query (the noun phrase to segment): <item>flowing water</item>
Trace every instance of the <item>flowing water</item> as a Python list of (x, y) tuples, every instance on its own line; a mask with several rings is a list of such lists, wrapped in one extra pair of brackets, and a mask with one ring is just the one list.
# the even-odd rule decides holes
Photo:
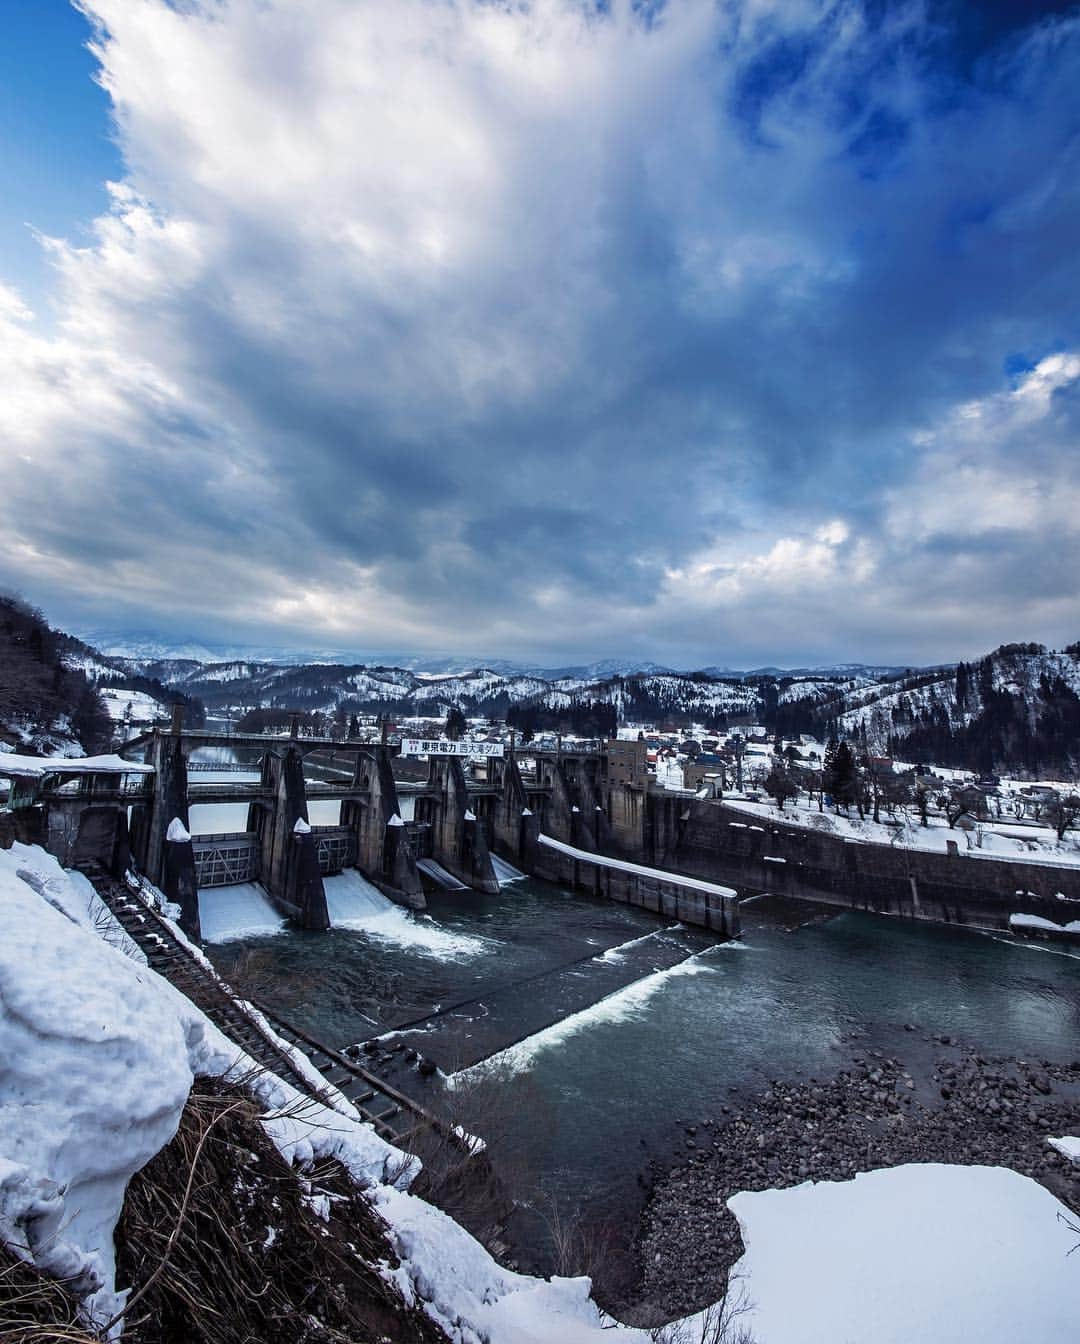
[[(1065, 1060), (1080, 1057), (1080, 956), (976, 932), (844, 911), (791, 930), (791, 906), (767, 900), (745, 904), (743, 938), (728, 944), (639, 910), (583, 896), (531, 878), (507, 879), (498, 895), (440, 891), (430, 896), (426, 915), (395, 907), (355, 872), (326, 882), (333, 927), (327, 934), (257, 932), (260, 913), (225, 890), (202, 892), (203, 928), (242, 937), (207, 949), (225, 975), (236, 968), (242, 948), (262, 996), (318, 1036), (338, 1045), (379, 1038), (378, 1064), (421, 1099), (454, 1107), (482, 1135), (488, 1125), (530, 1189), (549, 1191), (570, 1209), (587, 1201), (591, 1213), (627, 1223), (640, 1198), (639, 1184), (651, 1156), (666, 1156), (682, 1142), (678, 1121), (697, 1122), (775, 1078), (826, 1077), (847, 1065), (853, 1046), (918, 1050), (926, 1032), (947, 1033), (988, 1053)], [(391, 1047), (404, 1043), (435, 1059), (441, 1072), (426, 1080)]]

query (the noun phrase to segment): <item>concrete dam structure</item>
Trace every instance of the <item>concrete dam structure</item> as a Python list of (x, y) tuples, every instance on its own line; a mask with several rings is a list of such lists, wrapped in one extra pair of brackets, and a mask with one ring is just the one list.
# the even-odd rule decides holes
[[(199, 888), (257, 881), (278, 911), (306, 930), (330, 926), (323, 877), (354, 867), (388, 897), (412, 909), (425, 908), (425, 879), (493, 894), (500, 888), (495, 858), (532, 875), (710, 929), (723, 936), (738, 936), (740, 897), (769, 892), (909, 917), (1007, 930), (1011, 914), (1024, 913), (1060, 921), (1063, 901), (1080, 903), (1080, 869), (979, 857), (976, 851), (940, 853), (847, 839), (786, 823), (781, 813), (753, 820), (722, 801), (659, 789), (646, 773), (643, 743), (613, 742), (586, 749), (513, 752), (466, 769), (458, 757), (437, 755), (409, 770), (392, 745), (307, 738), (224, 734), (186, 730), (177, 719), (170, 729), (157, 729), (125, 744), (120, 756), (95, 762), (32, 761), (31, 778), (0, 762), (13, 784), (4, 825), (20, 838), (36, 837), (69, 867), (94, 859), (117, 873), (131, 862), (181, 908), (184, 930), (199, 937)], [(222, 748), (250, 758), (256, 781), (229, 779), (202, 782), (190, 757), (202, 748)], [(247, 823), (241, 831), (190, 836), (190, 807), (200, 803), (244, 803)], [(312, 825), (308, 803), (326, 799), (340, 804), (334, 825)]]
[[(68, 867), (93, 860), (120, 874), (131, 863), (181, 909), (180, 924), (191, 937), (200, 937), (199, 889), (257, 881), (278, 911), (306, 930), (330, 927), (323, 877), (354, 867), (388, 897), (412, 909), (425, 908), (424, 868), (456, 885), (491, 894), (500, 890), (495, 858), (525, 872), (733, 935), (739, 930), (736, 892), (674, 872), (632, 871), (617, 860), (641, 847), (631, 822), (642, 814), (638, 791), (609, 779), (607, 751), (530, 753), (522, 766), (515, 756), (488, 759), (479, 773), (468, 774), (457, 757), (432, 756), (421, 778), (406, 779), (395, 776), (397, 747), (375, 743), (229, 734), (184, 729), (177, 715), (170, 729), (157, 729), (125, 743), (118, 758), (92, 771), (51, 761), (13, 790), (18, 837), (39, 839)], [(190, 808), (207, 803), (244, 804), (247, 823), (241, 831), (191, 835)], [(203, 782), (191, 756), (208, 747), (250, 757), (258, 781), (233, 780), (234, 765), (219, 772), (227, 777)], [(339, 802), (337, 825), (312, 825), (308, 804), (314, 800)], [(404, 799), (411, 800), (411, 819), (402, 818)]]

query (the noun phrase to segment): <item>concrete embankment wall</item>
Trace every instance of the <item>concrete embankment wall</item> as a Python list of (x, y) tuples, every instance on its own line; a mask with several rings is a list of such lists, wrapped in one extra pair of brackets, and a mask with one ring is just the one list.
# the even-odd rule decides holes
[(784, 822), (779, 812), (763, 817), (718, 803), (652, 794), (644, 861), (735, 887), (743, 893), (769, 891), (854, 908), (924, 919), (1004, 929), (1012, 912), (1027, 912), (1062, 923), (1080, 911), (1080, 869), (984, 858), (965, 851), (966, 835), (957, 831), (958, 855), (907, 849), (887, 844), (857, 842)]
[(640, 908), (727, 936), (736, 937), (739, 932), (738, 902), (734, 894), (710, 891), (680, 883), (676, 874), (669, 876), (637, 873), (605, 864), (603, 856), (597, 855), (595, 861), (584, 855), (578, 857), (550, 847), (542, 842), (536, 848), (532, 872), (542, 878)]

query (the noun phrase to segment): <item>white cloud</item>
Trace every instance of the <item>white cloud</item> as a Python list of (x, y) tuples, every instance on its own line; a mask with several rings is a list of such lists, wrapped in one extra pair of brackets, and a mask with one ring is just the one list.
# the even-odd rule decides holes
[(954, 542), (1004, 532), (1026, 533), (1034, 542), (1080, 536), (1080, 481), (1074, 465), (1080, 441), (1075, 416), (1060, 423), (1054, 398), (1080, 382), (1080, 355), (1065, 353), (1045, 357), (1013, 390), (994, 393), (979, 401), (964, 403), (935, 426), (921, 431), (917, 439), (921, 449), (909, 480), (886, 494), (885, 524), (892, 537), (907, 546), (941, 540)]
[[(57, 323), (46, 335), (12, 289), (0, 287), (1, 568), (45, 604), (208, 629), (221, 623), (294, 637), (520, 650), (676, 639), (689, 648), (740, 635), (747, 614), (788, 641), (874, 635), (899, 640), (933, 612), (904, 623), (878, 609), (887, 571), (893, 603), (910, 606), (911, 544), (1006, 525), (1037, 531), (1072, 508), (1071, 486), (1046, 490), (1052, 451), (1035, 445), (1076, 376), (1075, 356), (1050, 356), (1015, 392), (987, 395), (1002, 355), (984, 344), (1072, 320), (1072, 244), (1054, 266), (1037, 230), (1064, 237), (1059, 141), (1074, 26), (1036, 53), (1038, 80), (1023, 107), (992, 89), (942, 110), (936, 80), (921, 78), (916, 5), (897, 8), (877, 27), (853, 4), (674, 0), (651, 16), (628, 0), (601, 9), (582, 0), (396, 0), (392, 6), (329, 0), (84, 0), (128, 168), (88, 246), (46, 241), (57, 275)], [(1026, 208), (1001, 218), (1050, 275), (1045, 292), (1002, 269), (997, 238), (952, 237), (967, 202), (956, 164)], [(910, 128), (877, 177), (851, 145), (889, 118)], [(1009, 444), (1022, 442), (1037, 466), (1009, 475)], [(1003, 157), (993, 146), (1021, 140), (1039, 117), (1030, 153)], [(997, 448), (991, 470), (976, 443), (988, 422)]]

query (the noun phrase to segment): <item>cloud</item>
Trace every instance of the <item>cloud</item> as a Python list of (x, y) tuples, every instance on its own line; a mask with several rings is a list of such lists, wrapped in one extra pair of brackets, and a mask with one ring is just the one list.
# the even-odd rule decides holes
[[(1080, 23), (1064, 17), (1036, 21), (962, 64), (918, 5), (865, 9), (854, 3), (657, 4), (400, 0), (390, 8), (334, 0), (84, 0), (127, 168), (87, 247), (46, 240), (56, 279), (56, 322), (40, 330), (10, 285), (0, 290), (1, 437), (5, 488), (0, 504), (0, 567), (58, 617), (291, 642), (477, 649), (558, 659), (634, 650), (685, 663), (837, 656), (946, 657), (999, 637), (1074, 633), (1079, 620), (1042, 529), (1070, 526), (1054, 474), (1071, 476), (1070, 348), (1078, 348), (1076, 69)], [(979, 456), (965, 405), (993, 421), (994, 464)], [(1039, 350), (1029, 380), (1003, 392), (1007, 359)], [(985, 602), (989, 571), (1008, 609)]]

